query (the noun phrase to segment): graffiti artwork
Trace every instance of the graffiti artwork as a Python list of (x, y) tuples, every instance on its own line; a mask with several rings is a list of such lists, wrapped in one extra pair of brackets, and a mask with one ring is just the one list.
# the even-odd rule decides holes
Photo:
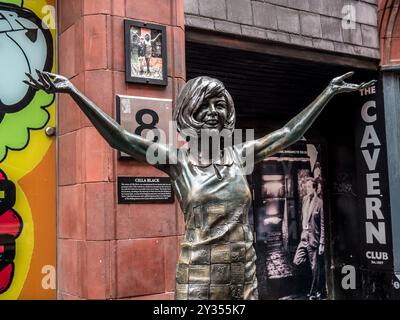
[[(34, 70), (55, 71), (55, 43), (56, 31), (53, 25), (49, 25), (49, 16), (54, 14), (55, 0), (0, 0), (0, 170), (0, 299), (55, 299), (55, 288), (44, 290), (41, 283), (44, 267), (55, 266), (55, 141), (44, 134), (45, 126), (55, 126), (55, 110), (54, 95), (34, 91), (22, 81), (26, 79), (26, 73), (36, 74)], [(45, 191), (46, 196), (41, 195), (37, 190)]]
[[(25, 73), (32, 72), (37, 69), (50, 71), (53, 64), (53, 44), (51, 32), (43, 27), (41, 19), (32, 11), (14, 4), (19, 2), (5, 3), (0, 0), (0, 42), (2, 46), (0, 53), (0, 68), (1, 72), (0, 83), (0, 119), (1, 123), (0, 132), (0, 161), (6, 156), (7, 148), (14, 149), (23, 149), (29, 141), (29, 129), (40, 129), (48, 122), (49, 116), (45, 109), (52, 103), (53, 96), (35, 96), (35, 91), (22, 82), (26, 77)], [(18, 111), (23, 111), (24, 121), (21, 115)]]
[(0, 294), (6, 291), (11, 284), (14, 273), (14, 260), (16, 248), (15, 247), (15, 241), (21, 233), (23, 224), (21, 218), (17, 212), (12, 208), (15, 203), (15, 187), (14, 183), (8, 180), (4, 172), (0, 171)]

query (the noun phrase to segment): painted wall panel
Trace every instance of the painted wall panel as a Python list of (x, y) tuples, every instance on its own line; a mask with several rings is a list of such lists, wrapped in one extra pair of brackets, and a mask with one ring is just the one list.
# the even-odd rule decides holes
[(54, 137), (48, 137), (45, 133), (45, 128), (51, 126), (55, 127), (55, 97), (42, 91), (36, 92), (23, 83), (26, 78), (26, 71), (36, 77), (35, 69), (55, 72), (56, 61), (55, 48), (56, 43), (55, 16), (55, 0), (0, 0), (0, 299), (56, 299), (55, 283), (56, 255), (56, 143)]

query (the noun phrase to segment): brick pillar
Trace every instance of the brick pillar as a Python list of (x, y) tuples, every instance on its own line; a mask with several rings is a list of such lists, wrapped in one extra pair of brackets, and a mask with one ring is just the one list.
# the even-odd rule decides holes
[[(118, 162), (115, 152), (101, 137), (68, 95), (59, 95), (58, 110), (59, 153), (58, 210), (59, 223), (58, 234), (58, 291), (60, 299), (112, 299), (141, 298), (173, 299), (175, 267), (177, 258), (179, 240), (184, 230), (182, 217), (177, 204), (119, 205), (115, 201), (117, 175), (136, 176), (163, 176), (163, 173), (149, 166), (132, 161)], [(115, 94), (122, 94), (174, 99), (185, 81), (184, 22), (183, 0), (58, 0), (59, 34), (59, 73), (70, 78), (82, 92), (115, 119)], [(125, 83), (124, 32), (124, 18), (165, 25), (167, 29), (168, 59), (168, 86), (164, 87)]]
[(381, 58), (381, 65), (400, 64), (400, 0), (379, 0), (378, 15), (378, 21), (380, 38)]

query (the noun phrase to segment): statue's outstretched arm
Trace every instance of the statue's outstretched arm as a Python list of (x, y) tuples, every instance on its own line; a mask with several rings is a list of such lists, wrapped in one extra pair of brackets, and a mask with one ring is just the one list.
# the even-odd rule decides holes
[(350, 72), (333, 79), (325, 89), (312, 103), (287, 123), (284, 127), (273, 132), (259, 139), (245, 143), (243, 147), (246, 151), (250, 148), (253, 148), (255, 163), (262, 161), (266, 157), (271, 155), (286, 148), (297, 141), (302, 138), (305, 133), (309, 128), (333, 96), (339, 93), (356, 91), (373, 85), (376, 81), (374, 80), (358, 85), (344, 82), (345, 79), (353, 75), (355, 72)]
[[(164, 145), (159, 143), (155, 146), (153, 142), (135, 134), (129, 132), (120, 126), (115, 120), (102, 110), (93, 102), (82, 94), (68, 79), (62, 76), (46, 72), (37, 71), (39, 80), (35, 80), (30, 74), (27, 74), (29, 81), (23, 81), (38, 91), (41, 89), (49, 93), (68, 93), (73, 99), (99, 132), (109, 144), (111, 147), (128, 154), (140, 161), (148, 163), (146, 155), (150, 146), (156, 147), (159, 154), (158, 158), (162, 158), (167, 159), (166, 163), (177, 163), (172, 161), (171, 157), (174, 157), (176, 153), (172, 146)], [(168, 173), (169, 169), (169, 165), (157, 165), (158, 168)], [(160, 152), (164, 154), (163, 158)]]

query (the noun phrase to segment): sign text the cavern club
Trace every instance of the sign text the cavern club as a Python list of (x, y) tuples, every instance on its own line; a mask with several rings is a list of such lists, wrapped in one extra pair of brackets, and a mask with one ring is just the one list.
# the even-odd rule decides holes
[(392, 249), (388, 183), (387, 170), (386, 141), (384, 125), (383, 102), (381, 98), (377, 93), (377, 87), (374, 86), (361, 91), (362, 106), (360, 112), (361, 120), (360, 122), (361, 126), (357, 137), (359, 149), (358, 157), (359, 161), (359, 170), (360, 200), (362, 228), (362, 233), (361, 260), (363, 265), (371, 268), (384, 269), (390, 268), (392, 261)]

